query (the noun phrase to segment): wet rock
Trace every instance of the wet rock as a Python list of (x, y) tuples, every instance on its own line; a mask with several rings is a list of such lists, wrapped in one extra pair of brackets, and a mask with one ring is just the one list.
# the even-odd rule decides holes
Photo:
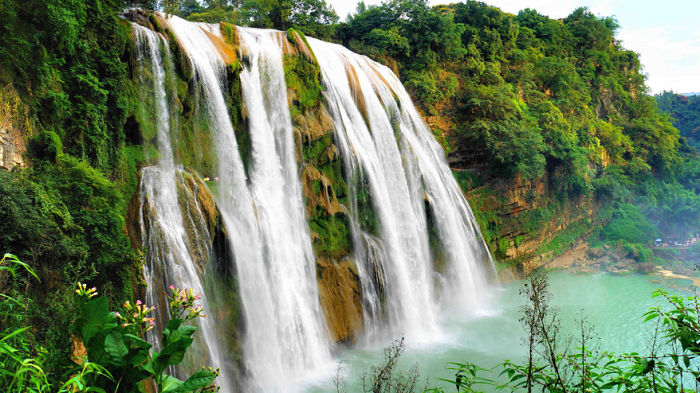
[(603, 257), (606, 253), (604, 252), (606, 251), (601, 248), (592, 248), (588, 250), (588, 256), (591, 258), (595, 259), (599, 259)]
[(632, 264), (630, 260), (626, 259), (623, 259), (621, 260), (615, 264), (615, 267), (618, 269), (625, 269), (629, 267)]
[(356, 266), (350, 257), (340, 262), (328, 260), (324, 258), (318, 258), (316, 264), (320, 303), (325, 315), (328, 328), (333, 342), (354, 343), (358, 334), (362, 332), (364, 324), (364, 319), (359, 286), (359, 277)]
[(624, 276), (632, 274), (630, 273), (632, 272), (628, 269), (622, 269), (612, 268), (612, 267), (609, 269), (609, 273), (616, 276)]
[(646, 262), (642, 263), (638, 263), (636, 266), (636, 270), (638, 273), (647, 274), (656, 271), (656, 266), (653, 264), (649, 262)]

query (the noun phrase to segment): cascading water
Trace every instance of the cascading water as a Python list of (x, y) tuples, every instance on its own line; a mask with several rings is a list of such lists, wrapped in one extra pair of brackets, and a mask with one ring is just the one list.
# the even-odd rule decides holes
[[(167, 304), (161, 294), (168, 291), (167, 286), (174, 285), (180, 288), (192, 288), (197, 293), (203, 293), (202, 279), (204, 266), (195, 264), (192, 255), (209, 255), (211, 250), (207, 249), (209, 242), (200, 241), (210, 236), (201, 231), (201, 235), (191, 237), (187, 235), (178, 198), (178, 178), (182, 178), (181, 170), (176, 168), (169, 136), (170, 124), (166, 87), (166, 63), (161, 53), (161, 44), (164, 48), (164, 53), (168, 53), (168, 44), (160, 35), (138, 25), (133, 25), (139, 55), (138, 63), (142, 66), (150, 62), (154, 97), (142, 97), (145, 104), (155, 104), (155, 113), (154, 124), (157, 130), (156, 142), (160, 153), (160, 158), (157, 166), (144, 168), (142, 172), (141, 189), (141, 213), (142, 242), (148, 251), (145, 266), (145, 274), (148, 285), (147, 304), (157, 305), (157, 316), (158, 326), (164, 326), (169, 317)], [(198, 341), (193, 349), (211, 362), (223, 365), (228, 361), (220, 352), (213, 325), (211, 320), (204, 319), (199, 321), (200, 332)], [(230, 379), (224, 366), (222, 372), (217, 382), (225, 391), (231, 391)], [(141, 83), (146, 86), (149, 81), (145, 79), (146, 72), (141, 72)], [(209, 309), (205, 298), (201, 302), (204, 309)], [(158, 339), (154, 336), (154, 346), (159, 347)], [(196, 219), (203, 220), (199, 211), (196, 214)], [(144, 87), (141, 92), (147, 91)]]
[[(359, 272), (367, 339), (389, 328), (388, 333), (405, 333), (409, 339), (420, 340), (438, 331), (437, 316), (443, 307), (462, 306), (468, 309), (477, 306), (493, 265), (469, 207), (444, 158), (443, 151), (417, 113), (401, 83), (389, 69), (336, 45), (307, 39), (320, 65), (328, 110), (333, 119), (335, 140), (343, 160), (345, 181), (350, 185), (349, 211), (355, 261)], [(247, 167), (241, 156), (226, 102), (226, 46), (218, 25), (187, 22), (176, 17), (160, 17), (176, 38), (194, 74), (198, 109), (215, 138), (218, 181), (216, 198), (235, 263), (246, 326), (244, 349), (246, 388), (251, 391), (288, 391), (295, 382), (321, 372), (330, 362), (330, 342), (320, 306), (315, 263), (295, 153), (295, 144), (287, 94), (283, 56), (287, 37), (278, 31), (237, 28), (236, 33), (244, 65), (240, 78), (246, 131), (250, 137)], [(148, 48), (140, 56), (151, 58), (157, 128), (157, 142), (161, 156), (158, 166), (143, 169), (141, 202), (149, 220), (142, 218), (143, 244), (148, 249), (147, 274), (152, 302), (168, 283), (201, 290), (206, 264), (191, 255), (211, 255), (211, 238), (198, 207), (183, 215), (177, 187), (184, 183), (184, 173), (175, 164), (168, 134), (170, 129), (164, 60), (157, 49), (168, 44), (157, 34), (135, 25), (139, 48)], [(202, 350), (212, 363), (229, 361), (219, 342), (224, 327), (203, 324)], [(232, 392), (232, 376), (223, 374), (216, 380), (226, 392)], [(187, 235), (187, 228), (205, 228)]]
[(252, 280), (256, 283), (246, 305), (251, 311), (247, 313), (249, 323), (259, 328), (247, 340), (247, 353), (256, 370), (264, 371), (259, 377), (268, 376), (271, 369), (285, 372), (276, 389), (297, 378), (300, 374), (317, 371), (330, 360), (327, 335), (323, 324), (315, 277), (315, 260), (305, 216), (299, 177), (297, 170), (291, 120), (287, 100), (281, 49), (273, 37), (276, 32), (240, 28), (239, 33), (240, 42), (247, 50), (249, 67), (241, 73), (243, 100), (250, 116), (248, 126), (252, 141), (252, 161), (250, 165), (251, 189), (256, 206), (265, 254), (265, 264), (257, 266)]
[[(374, 206), (379, 216), (381, 234), (378, 239), (362, 232), (364, 249), (356, 254), (366, 259), (360, 264), (361, 280), (366, 286), (378, 283), (385, 287), (364, 291), (366, 310), (376, 310), (382, 299), (373, 298), (381, 293), (392, 328), (419, 339), (435, 331), (438, 304), (433, 276), (433, 257), (430, 253), (427, 217), (431, 217), (432, 225), (437, 227), (437, 240), (447, 256), (446, 270), (441, 276), (440, 303), (447, 306), (462, 305), (468, 308), (478, 304), (480, 295), (486, 284), (486, 276), (494, 267), (470, 209), (444, 158), (444, 153), (414, 108), (410, 99), (397, 77), (387, 68), (337, 45), (309, 38), (309, 42), (320, 65), (329, 108), (334, 120), (336, 133), (350, 178), (366, 178)], [(348, 182), (354, 185), (356, 196), (361, 182)]]
[(246, 177), (221, 87), (225, 65), (210, 36), (220, 36), (217, 26), (190, 23), (174, 17), (167, 20), (190, 57), (203, 93), (200, 101), (216, 126), (220, 180), (218, 202), (228, 229), (237, 266), (248, 331), (245, 341), (245, 362), (251, 377), (248, 384), (251, 390), (283, 391), (292, 382), (316, 372), (330, 361), (329, 343), (323, 323), (315, 280), (314, 260), (295, 163), (291, 123), (287, 102), (281, 51), (269, 32), (239, 30), (243, 45), (247, 46), (250, 67), (241, 74), (244, 104), (249, 114), (248, 125), (252, 141), (252, 161), (250, 165), (250, 180)]

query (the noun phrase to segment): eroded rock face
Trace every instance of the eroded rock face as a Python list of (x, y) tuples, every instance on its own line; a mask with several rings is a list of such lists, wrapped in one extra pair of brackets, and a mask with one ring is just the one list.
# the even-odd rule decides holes
[(14, 167), (23, 167), (27, 165), (23, 156), (26, 151), (26, 137), (31, 130), (31, 123), (25, 107), (23, 105), (16, 91), (9, 85), (4, 87), (0, 87), (0, 169), (6, 170), (10, 170)]
[(16, 166), (23, 167), (25, 166), (23, 155), (26, 150), (24, 139), (20, 132), (12, 128), (7, 129), (0, 126), (0, 169), (9, 170)]
[(352, 259), (347, 259), (341, 262), (334, 262), (320, 257), (316, 262), (317, 270), (317, 279), (321, 304), (332, 341), (349, 344), (354, 344), (358, 335), (362, 332), (364, 321), (357, 268)]

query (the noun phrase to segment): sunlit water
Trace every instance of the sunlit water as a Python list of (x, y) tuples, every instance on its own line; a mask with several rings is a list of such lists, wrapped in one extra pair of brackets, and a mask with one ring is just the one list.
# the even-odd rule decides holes
[[(635, 351), (644, 352), (650, 337), (651, 323), (643, 323), (643, 315), (651, 307), (664, 304), (658, 299), (651, 299), (652, 292), (658, 288), (685, 294), (691, 284), (690, 280), (668, 279), (652, 276), (639, 275), (620, 277), (603, 274), (577, 276), (565, 271), (550, 272), (550, 289), (554, 297), (553, 302), (560, 310), (563, 332), (575, 333), (575, 321), (582, 309), (599, 337), (599, 348), (619, 353)], [(428, 387), (442, 386), (454, 391), (454, 386), (436, 378), (454, 378), (454, 372), (447, 369), (450, 362), (470, 362), (484, 368), (491, 368), (498, 365), (505, 359), (523, 362), (527, 351), (522, 342), (524, 331), (519, 321), (520, 309), (524, 302), (519, 292), (524, 282), (514, 282), (491, 292), (491, 304), (496, 305), (480, 316), (463, 319), (458, 315), (444, 315), (441, 321), (442, 335), (429, 344), (416, 344), (408, 341), (398, 369), (407, 370), (416, 362), (420, 365), (421, 376), (429, 378)], [(349, 392), (362, 392), (361, 375), (382, 360), (382, 350), (389, 342), (379, 345), (340, 352), (333, 360), (342, 365), (342, 373), (346, 379)], [(329, 374), (321, 383), (307, 387), (307, 392), (323, 392), (336, 391)], [(496, 367), (496, 371), (485, 377), (496, 378), (501, 369)], [(480, 387), (488, 392), (488, 387)]]

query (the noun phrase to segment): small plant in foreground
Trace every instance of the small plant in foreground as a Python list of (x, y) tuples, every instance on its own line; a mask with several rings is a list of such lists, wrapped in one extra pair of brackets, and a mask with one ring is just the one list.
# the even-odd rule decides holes
[(84, 372), (81, 378), (72, 382), (72, 387), (78, 391), (119, 392), (138, 392), (140, 382), (152, 378), (159, 393), (209, 392), (218, 390), (218, 386), (211, 384), (221, 371), (204, 368), (194, 373), (184, 382), (166, 373), (169, 366), (177, 366), (183, 361), (186, 350), (192, 345), (196, 327), (184, 323), (199, 317), (204, 317), (200, 306), (193, 304), (200, 297), (194, 295), (192, 290), (176, 290), (171, 286), (172, 294), (168, 295), (172, 316), (162, 333), (162, 350), (150, 352), (152, 345), (142, 338), (145, 333), (153, 329), (155, 321), (147, 315), (156, 309), (138, 301), (133, 305), (127, 301), (123, 306), (125, 310), (124, 315), (109, 310), (107, 298), (97, 297), (96, 288), (89, 289), (83, 283), (77, 286), (79, 315), (74, 325), (75, 332), (85, 346), (87, 354), (85, 361), (100, 372)]

